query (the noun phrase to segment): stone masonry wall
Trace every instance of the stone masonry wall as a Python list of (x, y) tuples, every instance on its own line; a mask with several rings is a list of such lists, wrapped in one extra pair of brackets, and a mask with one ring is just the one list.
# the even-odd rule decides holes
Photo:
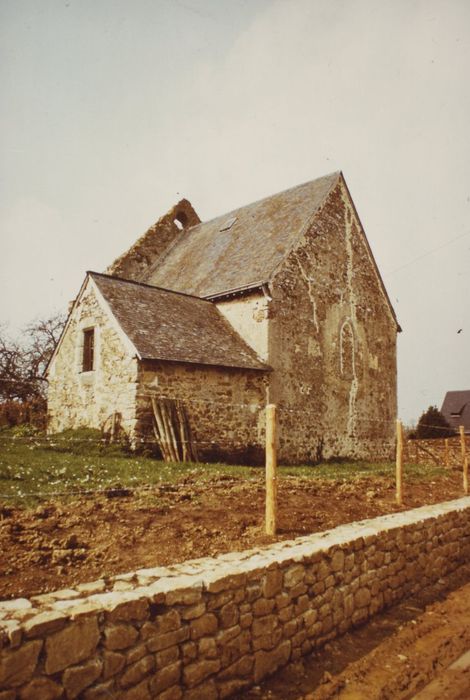
[[(48, 430), (53, 433), (72, 428), (87, 427), (110, 430), (113, 413), (118, 413), (121, 428), (136, 445), (141, 439), (153, 442), (151, 396), (181, 399), (185, 406), (200, 458), (223, 459), (234, 461), (261, 462), (264, 454), (265, 407), (267, 378), (265, 372), (168, 362), (140, 362), (133, 355), (101, 306), (93, 286), (90, 282), (78, 306), (73, 311), (69, 326), (49, 371), (48, 409), (49, 419)], [(94, 328), (95, 344), (93, 371), (82, 372), (83, 332), (88, 328)]]
[(280, 460), (290, 462), (311, 461), (338, 456), (357, 458), (392, 458), (394, 446), (394, 419), (396, 415), (396, 342), (397, 326), (385, 297), (349, 194), (342, 180), (329, 196), (297, 247), (293, 250), (270, 286), (273, 299), (270, 309), (269, 363), (275, 369), (271, 377), (270, 400), (280, 406)]
[(255, 293), (244, 296), (223, 301), (220, 301), (216, 303), (218, 309), (231, 324), (248, 345), (250, 345), (261, 359), (269, 364), (269, 302), (265, 294)]
[(200, 219), (187, 199), (183, 199), (161, 218), (124, 253), (107, 268), (106, 273), (129, 280), (145, 281), (150, 272), (175, 241), (184, 234), (185, 229), (200, 223)]
[(186, 409), (193, 437), (196, 444), (199, 459), (223, 459), (234, 462), (247, 461), (251, 463), (261, 462), (264, 458), (266, 385), (267, 381), (266, 373), (257, 371), (163, 362), (153, 362), (140, 365), (137, 401), (138, 433), (151, 436), (151, 396), (178, 399), (182, 401)]
[[(100, 429), (107, 426), (114, 412), (120, 413), (121, 425), (125, 432), (132, 436), (135, 425), (135, 402), (137, 371), (137, 361), (125, 346), (117, 331), (111, 324), (108, 316), (101, 307), (92, 285), (90, 283), (80, 303), (72, 313), (70, 324), (48, 373), (48, 413), (49, 417), (48, 430), (53, 433), (68, 429), (86, 426)], [(94, 370), (86, 372), (82, 372), (83, 331), (92, 326), (95, 330)]]
[(401, 599), (415, 593), (470, 559), (470, 497), (454, 501), (342, 526), (331, 531), (276, 544), (263, 549), (191, 561), (166, 568), (147, 569), (49, 594), (0, 603), (0, 700), (52, 700), (60, 698), (82, 698), (88, 700), (110, 697), (126, 700), (212, 700), (226, 698), (272, 674), (277, 669), (307, 653)]

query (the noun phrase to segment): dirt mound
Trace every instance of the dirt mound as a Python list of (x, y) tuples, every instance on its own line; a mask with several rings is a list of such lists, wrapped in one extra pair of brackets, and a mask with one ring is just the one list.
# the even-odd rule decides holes
[[(104, 493), (67, 502), (46, 502), (34, 509), (27, 510), (0, 503), (0, 569), (3, 573), (0, 585), (0, 598), (25, 597), (141, 568), (175, 563), (188, 559), (259, 546), (274, 541), (263, 533), (264, 505), (264, 482), (259, 476), (250, 479), (220, 476), (211, 480), (199, 481), (190, 477), (178, 482), (135, 491), (127, 489), (111, 489)], [(392, 481), (366, 478), (350, 480), (317, 480), (293, 477), (279, 479), (279, 531), (276, 539), (287, 539), (332, 528), (338, 525), (397, 511)], [(415, 482), (406, 485), (404, 510), (461, 496), (460, 474), (450, 474), (432, 481)]]

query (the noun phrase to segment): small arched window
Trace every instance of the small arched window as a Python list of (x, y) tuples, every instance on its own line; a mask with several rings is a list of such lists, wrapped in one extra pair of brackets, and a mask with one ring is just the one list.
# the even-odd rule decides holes
[(350, 380), (354, 378), (355, 374), (355, 355), (354, 334), (350, 321), (346, 321), (341, 325), (340, 336), (340, 374), (343, 379)]
[(188, 218), (186, 214), (182, 211), (176, 213), (176, 215), (174, 221), (175, 225), (181, 230), (182, 230), (186, 227), (188, 220)]

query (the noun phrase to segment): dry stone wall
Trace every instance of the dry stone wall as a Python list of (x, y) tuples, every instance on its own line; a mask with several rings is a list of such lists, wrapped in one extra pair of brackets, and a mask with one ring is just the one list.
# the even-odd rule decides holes
[(175, 566), (142, 570), (50, 594), (0, 603), (0, 700), (50, 700), (61, 698), (120, 698), (124, 700), (215, 700), (233, 695), (351, 628), (362, 623), (382, 609), (414, 593), (470, 559), (470, 497), (340, 527), (330, 531), (261, 549), (191, 561)]

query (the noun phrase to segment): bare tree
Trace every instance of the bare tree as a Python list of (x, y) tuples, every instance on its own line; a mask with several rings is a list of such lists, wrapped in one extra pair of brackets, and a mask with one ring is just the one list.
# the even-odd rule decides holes
[[(62, 313), (58, 313), (50, 318), (36, 321), (26, 327), (24, 333), (28, 341), (27, 344), (26, 359), (29, 370), (33, 380), (44, 379), (45, 371), (59, 340), (66, 321), (66, 316)], [(44, 393), (44, 381), (41, 386), (41, 393)]]
[(59, 339), (66, 320), (64, 314), (56, 314), (50, 318), (39, 320), (31, 323), (25, 328), (18, 339), (12, 338), (8, 333), (5, 325), (0, 326), (0, 405), (13, 404), (25, 404), (32, 402), (45, 408), (45, 400), (47, 383), (44, 376), (46, 367)]
[(0, 397), (3, 401), (12, 400), (26, 401), (31, 395), (31, 388), (28, 380), (24, 357), (24, 353), (19, 343), (8, 336), (5, 326), (0, 329)]

